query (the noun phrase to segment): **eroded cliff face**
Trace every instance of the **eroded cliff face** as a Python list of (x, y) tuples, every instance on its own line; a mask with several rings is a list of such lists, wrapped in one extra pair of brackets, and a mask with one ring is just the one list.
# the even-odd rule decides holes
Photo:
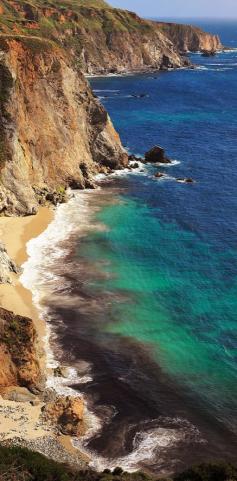
[[(112, 72), (131, 72), (152, 69), (160, 70), (170, 68), (179, 68), (190, 63), (180, 55), (170, 40), (158, 29), (154, 23), (143, 19), (131, 12), (114, 9), (113, 12), (106, 10), (98, 10), (96, 16), (97, 28), (86, 29), (82, 25), (75, 35), (75, 43), (73, 47), (78, 55), (83, 71), (90, 74), (99, 74)], [(93, 18), (94, 14), (93, 9), (83, 8), (83, 16), (89, 18)]]
[(199, 28), (189, 25), (169, 23), (158, 22), (157, 27), (170, 39), (180, 53), (204, 51), (209, 52), (215, 52), (224, 49), (220, 39), (218, 35), (214, 35), (205, 32)]
[(2, 308), (0, 308), (0, 391), (5, 388), (11, 386), (23, 386), (29, 388), (37, 388), (42, 382), (42, 378), (37, 358), (36, 345), (36, 333), (31, 319), (17, 315)]
[(0, 192), (0, 214), (25, 214), (35, 213), (40, 202), (44, 200), (50, 192), (63, 192), (66, 186), (70, 186), (82, 188), (91, 186), (91, 176), (107, 166), (115, 169), (127, 164), (127, 156), (104, 108), (94, 96), (87, 82), (79, 70), (72, 67), (72, 62), (63, 51), (50, 42), (32, 37), (21, 37), (0, 39), (0, 89), (1, 93), (0, 142), (0, 173), (1, 177)]

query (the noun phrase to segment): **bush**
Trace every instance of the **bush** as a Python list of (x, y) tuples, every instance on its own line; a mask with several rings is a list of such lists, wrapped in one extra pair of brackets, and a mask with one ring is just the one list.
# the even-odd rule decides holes
[(204, 463), (189, 469), (186, 471), (174, 477), (174, 481), (237, 481), (237, 467), (230, 464), (222, 463), (216, 463), (206, 464)]

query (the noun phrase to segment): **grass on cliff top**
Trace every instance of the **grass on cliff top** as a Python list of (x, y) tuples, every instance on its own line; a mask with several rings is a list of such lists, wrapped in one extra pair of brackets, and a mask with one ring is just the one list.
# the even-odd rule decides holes
[(35, 36), (52, 39), (60, 43), (62, 39), (62, 33), (70, 31), (85, 34), (85, 32), (102, 31), (106, 34), (113, 31), (119, 31), (117, 32), (136, 30), (148, 31), (152, 30), (150, 22), (141, 19), (136, 15), (124, 10), (111, 8), (104, 0), (25, 0), (19, 0), (11, 4), (8, 0), (0, 0), (0, 32)]
[[(112, 472), (106, 470), (101, 473), (97, 473), (91, 470), (76, 470), (48, 459), (39, 453), (35, 453), (24, 448), (16, 447), (6, 447), (0, 445), (0, 480), (3, 481), (154, 481), (156, 480), (141, 472), (133, 473), (125, 473), (121, 468), (117, 468)], [(173, 481), (237, 481), (237, 468), (229, 464), (219, 463), (221, 464), (204, 464), (191, 468), (183, 473), (174, 476)]]

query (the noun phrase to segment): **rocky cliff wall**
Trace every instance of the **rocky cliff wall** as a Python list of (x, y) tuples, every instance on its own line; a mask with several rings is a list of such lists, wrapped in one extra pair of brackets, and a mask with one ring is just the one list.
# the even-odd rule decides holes
[(10, 386), (24, 386), (28, 388), (35, 388), (42, 383), (42, 379), (36, 352), (36, 334), (31, 319), (17, 315), (2, 308), (0, 308), (0, 390)]
[[(97, 74), (113, 72), (131, 72), (152, 69), (160, 70), (170, 68), (179, 68), (188, 64), (188, 60), (181, 57), (171, 41), (160, 31), (156, 27), (154, 23), (140, 18), (135, 13), (115, 9), (112, 13), (110, 10), (101, 10), (97, 11), (96, 20), (97, 23), (96, 28), (91, 27), (89, 30), (82, 25), (77, 31), (74, 38), (75, 42), (74, 47), (80, 61), (83, 71), (90, 74)], [(92, 9), (82, 8), (83, 16), (93, 19), (94, 13)]]
[(72, 66), (72, 62), (65, 53), (51, 42), (36, 38), (15, 36), (0, 38), (0, 102), (1, 106), (0, 123), (0, 173), (1, 177), (0, 190), (0, 214), (15, 214), (24, 215), (35, 213), (39, 205), (53, 193), (62, 193), (67, 186), (83, 188), (90, 187), (92, 175), (106, 168), (117, 168), (127, 164), (127, 156), (113, 127), (107, 112), (94, 96), (87, 82), (79, 70)]
[(224, 48), (218, 35), (214, 35), (205, 32), (199, 28), (191, 25), (187, 25), (170, 23), (157, 22), (157, 27), (162, 31), (164, 35), (170, 39), (179, 52), (184, 53), (189, 51), (192, 52), (204, 51), (209, 52), (215, 52)]

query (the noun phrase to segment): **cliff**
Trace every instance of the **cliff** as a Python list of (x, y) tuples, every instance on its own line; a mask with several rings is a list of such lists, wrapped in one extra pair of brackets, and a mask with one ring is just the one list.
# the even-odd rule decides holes
[(41, 375), (39, 365), (37, 360), (36, 345), (36, 334), (31, 319), (14, 314), (0, 307), (0, 390), (10, 386), (23, 386), (29, 388), (37, 387), (41, 380)]
[(93, 187), (92, 177), (95, 173), (122, 167), (127, 164), (128, 159), (106, 111), (93, 94), (82, 73), (95, 73), (137, 71), (152, 69), (178, 68), (189, 64), (188, 60), (180, 55), (178, 50), (212, 49), (220, 46), (219, 39), (192, 27), (166, 25), (141, 19), (134, 13), (109, 7), (103, 0), (65, 0), (56, 5), (52, 0), (33, 0), (29, 2), (22, 0), (0, 0), (0, 207), (0, 215), (26, 215), (36, 213), (38, 205), (50, 201), (56, 203), (64, 200), (65, 190), (68, 186), (80, 188)]
[(154, 68), (158, 69), (177, 68), (189, 65), (189, 61), (180, 55), (179, 51), (186, 51), (185, 45), (192, 42), (193, 50), (203, 49), (208, 50), (208, 43), (214, 48), (219, 45), (216, 37), (190, 26), (186, 27), (173, 24), (163, 24), (142, 19), (134, 13), (124, 10), (112, 8), (102, 0), (80, 0), (76, 2), (69, 0), (62, 1), (58, 6), (50, 0), (35, 0), (28, 2), (21, 0), (0, 0), (0, 6), (2, 13), (2, 18), (0, 22), (0, 31), (9, 34), (13, 32), (23, 35), (32, 35), (53, 40), (74, 55), (75, 62), (86, 74), (99, 74), (113, 72), (140, 71)]
[(215, 52), (223, 49), (223, 46), (218, 35), (214, 35), (205, 32), (199, 28), (194, 26), (188, 25), (170, 23), (158, 22), (157, 26), (163, 33), (166, 36), (170, 39), (180, 53), (193, 52), (203, 51), (210, 52)]
[(52, 42), (34, 37), (5, 36), (0, 38), (0, 102), (1, 106), (0, 127), (0, 171), (1, 177), (0, 200), (0, 213), (24, 215), (36, 212), (39, 203), (52, 199), (52, 195), (63, 193), (67, 186), (83, 188), (91, 186), (91, 176), (105, 167), (117, 168), (127, 163), (127, 156), (121, 145), (120, 140), (112, 125), (107, 112), (94, 96), (87, 82), (79, 70), (74, 67), (72, 59)]

